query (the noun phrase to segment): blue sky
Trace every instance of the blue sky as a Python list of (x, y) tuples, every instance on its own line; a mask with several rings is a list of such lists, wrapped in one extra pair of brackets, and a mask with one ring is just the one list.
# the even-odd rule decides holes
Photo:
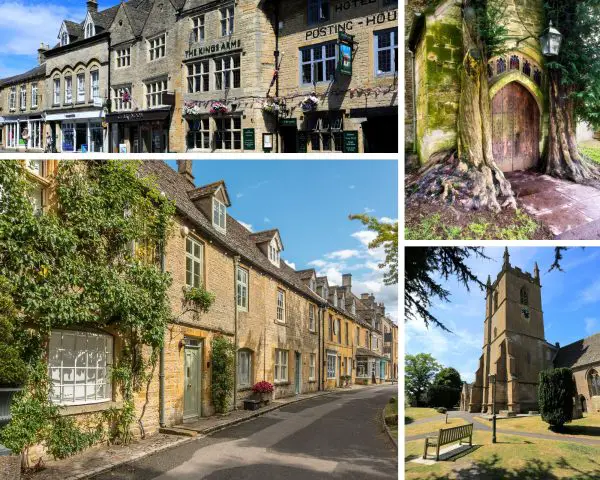
[[(331, 283), (340, 284), (342, 273), (352, 273), (354, 294), (370, 292), (386, 304), (387, 312), (397, 321), (397, 286), (386, 287), (381, 283), (382, 272), (377, 266), (383, 258), (383, 250), (368, 250), (367, 245), (375, 234), (366, 230), (360, 222), (348, 220), (350, 213), (368, 213), (387, 222), (398, 218), (398, 161), (342, 161), (338, 160), (322, 161), (313, 160), (255, 161), (198, 160), (193, 162), (193, 172), (198, 186), (224, 179), (232, 205), (227, 212), (254, 232), (278, 227), (285, 247), (281, 257), (297, 269), (316, 268), (318, 275), (327, 275)], [(168, 161), (170, 165), (176, 169), (176, 161)]]
[[(573, 247), (567, 250), (562, 261), (563, 272), (557, 271), (547, 272), (554, 259), (554, 248), (521, 247), (509, 249), (511, 265), (533, 273), (534, 261), (539, 264), (542, 288), (542, 302), (546, 340), (552, 343), (559, 342), (563, 346), (600, 331), (600, 247), (581, 248)], [(406, 353), (414, 354), (422, 352), (431, 353), (442, 365), (456, 367), (464, 381), (473, 381), (483, 343), (483, 324), (485, 313), (485, 296), (476, 285), (469, 292), (455, 281), (451, 280), (443, 284), (451, 293), (451, 302), (446, 304), (436, 303), (433, 314), (455, 332), (451, 334), (434, 327), (425, 328), (423, 322), (418, 321), (405, 323), (405, 345)], [(504, 248), (489, 248), (484, 251), (492, 260), (468, 260), (477, 276), (485, 281), (490, 273), (493, 282), (501, 268)]]
[[(59, 30), (63, 19), (67, 19), (79, 22), (85, 19), (86, 5), (85, 0), (69, 0), (61, 1), (51, 0), (43, 2), (38, 0), (33, 1), (25, 0), (0, 0), (0, 78), (22, 73), (37, 65), (37, 50), (41, 42), (52, 46), (56, 44)], [(107, 8), (118, 3), (117, 1), (99, 0), (99, 9)]]

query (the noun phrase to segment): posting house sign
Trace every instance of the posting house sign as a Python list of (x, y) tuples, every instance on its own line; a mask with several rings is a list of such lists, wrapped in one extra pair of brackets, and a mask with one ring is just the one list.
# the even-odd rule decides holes
[(343, 32), (339, 32), (338, 41), (339, 46), (338, 51), (339, 58), (338, 59), (338, 71), (340, 74), (352, 76), (353, 47), (354, 43), (354, 35), (349, 35)]
[(236, 40), (231, 40), (219, 42), (209, 45), (205, 46), (201, 46), (190, 49), (185, 52), (185, 59), (189, 59), (207, 56), (218, 53), (232, 51), (232, 50), (241, 49), (241, 38)]

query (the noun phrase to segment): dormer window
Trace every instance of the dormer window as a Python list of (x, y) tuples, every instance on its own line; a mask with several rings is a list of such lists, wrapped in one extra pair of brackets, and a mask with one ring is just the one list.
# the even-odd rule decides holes
[(60, 45), (63, 46), (68, 45), (69, 41), (69, 37), (67, 32), (63, 32), (60, 37)]
[(85, 38), (89, 38), (95, 35), (95, 28), (93, 23), (90, 22), (86, 24), (85, 29)]
[(268, 257), (271, 262), (272, 263), (277, 266), (281, 265), (280, 264), (280, 252), (277, 243), (275, 239), (274, 239), (269, 243), (268, 248)]
[(226, 208), (225, 204), (218, 200), (217, 198), (213, 197), (213, 214), (212, 223), (215, 228), (224, 232), (226, 231)]

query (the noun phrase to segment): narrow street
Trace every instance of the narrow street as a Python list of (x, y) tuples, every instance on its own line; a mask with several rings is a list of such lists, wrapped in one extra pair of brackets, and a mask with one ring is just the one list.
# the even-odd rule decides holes
[(397, 393), (397, 385), (336, 393), (292, 404), (245, 423), (226, 429), (93, 477), (96, 480), (133, 480), (142, 479), (179, 480), (194, 479), (235, 480), (256, 479), (318, 479), (322, 478), (341, 479), (382, 479), (397, 478), (397, 453), (384, 431), (381, 422), (381, 411), (391, 396)]

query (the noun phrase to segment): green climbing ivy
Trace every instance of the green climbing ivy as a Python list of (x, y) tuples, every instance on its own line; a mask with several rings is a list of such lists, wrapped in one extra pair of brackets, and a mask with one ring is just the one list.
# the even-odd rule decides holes
[[(29, 196), (31, 185), (21, 162), (0, 160), (0, 277), (4, 277), (20, 322), (28, 327), (29, 340), (20, 357), (31, 365), (29, 379), (23, 392), (11, 406), (12, 422), (0, 432), (0, 441), (16, 452), (25, 453), (32, 443), (57, 441), (67, 434), (74, 439), (69, 442), (55, 442), (54, 455), (63, 456), (85, 447), (97, 439), (96, 429), (85, 432), (68, 420), (59, 420), (44, 383), (32, 382), (31, 378), (47, 377), (47, 367), (43, 362), (43, 345), (52, 329), (61, 328), (101, 329), (117, 335), (125, 353), (118, 357), (112, 374), (124, 402), (116, 430), (109, 424), (109, 436), (119, 436), (122, 443), (130, 440), (130, 428), (135, 419), (134, 394), (143, 387), (148, 368), (156, 359), (170, 315), (167, 290), (171, 282), (170, 275), (161, 271), (155, 256), (139, 255), (141, 244), (146, 251), (156, 251), (167, 239), (175, 208), (159, 191), (152, 179), (139, 177), (138, 162), (114, 161), (62, 161), (52, 181), (55, 193), (55, 207), (41, 215), (34, 212)], [(143, 355), (143, 347), (149, 347), (152, 355)]]
[(233, 344), (222, 335), (217, 335), (211, 340), (212, 360), (211, 358), (212, 372), (211, 386), (212, 392), (212, 399), (217, 413), (225, 413), (229, 406), (234, 385), (234, 364), (235, 348)]

